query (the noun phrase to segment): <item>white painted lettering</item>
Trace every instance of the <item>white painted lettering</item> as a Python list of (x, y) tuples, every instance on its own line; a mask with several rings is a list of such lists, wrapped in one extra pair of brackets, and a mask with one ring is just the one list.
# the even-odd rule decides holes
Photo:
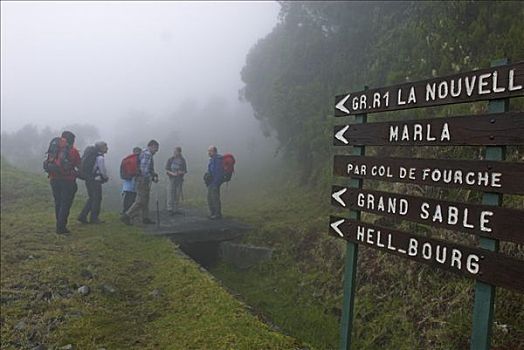
[(422, 254), (423, 258), (427, 260), (431, 259), (432, 253), (432, 247), (430, 243), (424, 243), (422, 247)]
[(389, 136), (389, 142), (394, 141), (398, 141), (399, 131), (399, 130), (398, 126), (392, 125), (390, 125)]
[(440, 140), (443, 141), (450, 141), (450, 136), (449, 127), (448, 123), (444, 123), (441, 134), (441, 136)]
[(384, 212), (385, 210), (384, 200), (382, 196), (380, 196), (378, 201), (377, 210), (380, 211)]
[(373, 96), (373, 105), (372, 103), (373, 108), (380, 108), (380, 94), (379, 92), (375, 92)]
[(484, 232), (492, 232), (492, 228), (486, 226), (490, 223), (490, 217), (491, 217), (495, 214), (491, 211), (482, 211), (480, 217), (480, 230)]
[(484, 186), (488, 186), (489, 184), (489, 174), (486, 172), (479, 172), (478, 175), (478, 184)]
[(426, 95), (425, 99), (427, 102), (431, 100), (434, 101), (436, 98), (436, 83), (434, 83), (431, 85), (428, 83), (426, 86)]
[(363, 208), (364, 207), (365, 199), (364, 200), (365, 197), (363, 193), (359, 193), (357, 196), (357, 205), (361, 208)]
[(463, 179), (462, 175), (463, 175), (461, 170), (456, 170), (454, 176), (454, 182), (457, 184), (461, 184), (463, 183)]
[(451, 251), (451, 267), (456, 267), (459, 271), (461, 268), (461, 259), (462, 255), (461, 251), (458, 250), (454, 248)]
[(367, 231), (367, 237), (366, 242), (371, 245), (375, 244), (374, 243), (373, 238), (374, 229), (368, 228)]
[(416, 239), (412, 238), (409, 239), (408, 248), (408, 255), (411, 256), (416, 256), (418, 253), (418, 242)]
[(399, 168), (399, 178), (403, 179), (404, 178), (406, 177), (407, 173), (407, 169), (401, 166)]
[(422, 141), (423, 133), (422, 134), (423, 128), (421, 124), (414, 124), (413, 129), (414, 127), (413, 136), (413, 141), (417, 141), (417, 139), (420, 141)]
[(448, 218), (447, 223), (450, 225), (455, 225), (457, 224), (459, 219), (458, 217), (459, 211), (457, 207), (453, 206), (449, 206), (448, 209)]
[(466, 208), (464, 209), (463, 226), (465, 228), (474, 228), (474, 225), (468, 223), (468, 209)]
[(465, 77), (465, 83), (467, 96), (470, 97), (472, 94), (475, 86), (476, 76), (471, 76), (473, 77)]
[(456, 85), (455, 80), (451, 80), (451, 89), (450, 93), (452, 97), (459, 97), (461, 93), (462, 83), (462, 78), (459, 78), (457, 83)]
[(479, 76), (478, 89), (479, 96), (480, 95), (489, 94), (491, 91), (488, 89), (483, 89), (488, 86), (489, 82), (484, 80), (490, 77), (492, 73), (486, 73)]
[(500, 173), (492, 173), (492, 177), (491, 184), (492, 187), (498, 187), (500, 188), (502, 186), (500, 182), (501, 182), (501, 178), (502, 174)]
[(439, 99), (444, 99), (447, 97), (448, 93), (448, 85), (447, 81), (443, 81), (439, 84), (438, 89), (438, 95)]
[(403, 129), (402, 136), (401, 140), (404, 141), (409, 141), (409, 130), (406, 124), (405, 126), (404, 124)]
[(357, 234), (356, 239), (359, 241), (364, 241), (365, 228), (359, 225), (358, 227), (357, 225)]
[(505, 87), (498, 87), (497, 85), (498, 75), (498, 71), (494, 71), (493, 74), (493, 89), (492, 87), (493, 92), (498, 93), (503, 92), (506, 90)]
[(432, 219), (433, 222), (437, 222), (442, 223), (443, 220), (442, 215), (441, 207), (440, 205), (436, 205), (434, 213)]
[(408, 99), (408, 104), (412, 103), (416, 103), (415, 87), (414, 89), (413, 85), (410, 90), (409, 96)]
[(466, 260), (466, 267), (468, 271), (472, 274), (477, 274), (479, 271), (480, 270), (479, 261), (480, 260), (478, 256), (473, 254), (472, 254), (468, 256)]
[(469, 173), (466, 173), (465, 180), (466, 184), (470, 185), (474, 185), (475, 183), (475, 173), (471, 172), (467, 172)]
[(377, 247), (385, 247), (385, 245), (381, 243), (381, 231), (379, 231), (381, 230), (377, 231), (377, 239), (376, 243)]
[(438, 169), (434, 169), (432, 173), (431, 172), (431, 177), (432, 181), (436, 182), (440, 181), (442, 174), (440, 170)]
[(442, 264), (446, 261), (447, 249), (447, 247), (441, 247), (439, 244), (438, 246), (437, 244), (435, 257), (436, 261)]
[(368, 194), (367, 197), (367, 208), (371, 210), (375, 209), (374, 208), (374, 196), (372, 194)]
[(397, 100), (397, 104), (400, 105), (405, 105), (406, 103), (406, 101), (403, 101), (401, 98), (402, 93), (402, 89), (398, 89)]
[(364, 110), (365, 109), (367, 108), (366, 95), (364, 94), (360, 96), (360, 109)]
[(392, 245), (392, 235), (390, 234), (388, 234), (388, 242), (387, 249), (389, 250), (396, 251), (397, 249), (396, 247)]
[(352, 106), (353, 110), (358, 110), (359, 108), (359, 100), (358, 96), (352, 99)]
[(519, 90), (523, 88), (523, 85), (515, 85), (514, 78), (514, 69), (511, 69), (509, 72), (509, 83), (508, 90), (510, 91), (514, 91)]
[(399, 206), (399, 214), (403, 216), (407, 214), (409, 206), (409, 202), (405, 199), (400, 199)]
[(421, 206), (421, 210), (420, 217), (425, 220), (429, 218), (429, 210), (428, 212), (429, 207), (429, 203), (425, 202), (423, 202)]
[(408, 178), (414, 180), (417, 178), (415, 176), (416, 172), (416, 168), (410, 168), (409, 170), (409, 174)]
[(427, 135), (426, 139), (429, 141), (433, 141), (437, 139), (433, 136), (431, 136), (431, 126), (429, 123), (427, 126), (426, 132), (427, 130)]

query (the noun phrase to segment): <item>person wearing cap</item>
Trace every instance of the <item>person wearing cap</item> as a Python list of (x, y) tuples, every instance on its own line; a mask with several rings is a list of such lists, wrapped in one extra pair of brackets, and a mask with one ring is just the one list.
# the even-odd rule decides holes
[(76, 183), (76, 179), (78, 175), (78, 168), (80, 165), (80, 155), (78, 151), (74, 146), (75, 136), (71, 131), (64, 131), (61, 135), (61, 140), (65, 146), (61, 148), (66, 150), (65, 158), (60, 167), (60, 171), (49, 171), (49, 177), (55, 206), (56, 234), (69, 234), (70, 232), (67, 227), (68, 219), (73, 201), (78, 188)]
[[(104, 223), (99, 218), (101, 209), (102, 193), (102, 184), (109, 180), (105, 164), (104, 155), (107, 153), (108, 149), (107, 143), (103, 141), (95, 142), (94, 148), (95, 147), (96, 156), (94, 164), (91, 172), (92, 176), (87, 177), (85, 180), (88, 197), (83, 209), (77, 219), (80, 222), (85, 224), (89, 223), (94, 224)], [(86, 220), (89, 214), (89, 222)]]

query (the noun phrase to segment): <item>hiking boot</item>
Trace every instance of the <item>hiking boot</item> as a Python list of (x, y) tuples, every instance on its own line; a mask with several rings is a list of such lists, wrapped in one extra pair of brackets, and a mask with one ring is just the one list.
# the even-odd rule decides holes
[(86, 218), (79, 216), (78, 218), (77, 216), (77, 221), (78, 221), (83, 224), (88, 224), (88, 222)]
[(71, 233), (71, 231), (66, 228), (60, 228), (62, 229), (58, 229), (57, 228), (56, 233), (59, 234), (67, 235)]
[(122, 214), (124, 215), (121, 215), (120, 219), (123, 223), (127, 225), (131, 225), (131, 218), (126, 214)]
[(220, 215), (211, 215), (209, 218), (212, 220), (217, 220), (222, 219), (222, 216)]
[(150, 220), (152, 219), (146, 218), (142, 220), (143, 224), (155, 224), (155, 221)]

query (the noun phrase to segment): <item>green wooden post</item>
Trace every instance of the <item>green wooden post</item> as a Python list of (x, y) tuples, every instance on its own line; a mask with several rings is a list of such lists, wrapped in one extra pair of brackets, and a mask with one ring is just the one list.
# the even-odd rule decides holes
[[(475, 288), (475, 297), (473, 313), (473, 326), (470, 350), (486, 350), (490, 349), (495, 295), (495, 287), (477, 280)], [(505, 160), (505, 147), (493, 146), (487, 146), (485, 160)], [(509, 99), (503, 99), (499, 100), (493, 100), (489, 102), (488, 109), (489, 113), (507, 112), (509, 109)], [(482, 203), (488, 205), (500, 206), (502, 202), (502, 195), (494, 193), (483, 193)], [(499, 240), (480, 237), (480, 247), (490, 251), (498, 251), (499, 247)], [(508, 59), (502, 59), (492, 62), (491, 66), (494, 67), (509, 64)]]
[[(357, 269), (358, 244), (352, 242), (348, 242), (346, 248), (345, 270), (344, 281), (344, 292), (340, 339), (340, 350), (351, 350), (352, 331), (352, 327), (354, 308), (355, 280)], [(353, 155), (361, 156), (365, 155), (365, 146), (354, 146), (352, 152)], [(351, 179), (349, 186), (355, 188), (362, 188), (363, 179)], [(367, 123), (367, 114), (360, 114), (355, 117), (355, 123)], [(350, 210), (349, 217), (353, 219), (360, 220), (360, 211), (356, 211)]]

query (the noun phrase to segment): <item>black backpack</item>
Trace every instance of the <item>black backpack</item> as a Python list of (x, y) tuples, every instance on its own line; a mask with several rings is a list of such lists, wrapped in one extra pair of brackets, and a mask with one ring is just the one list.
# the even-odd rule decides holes
[(63, 175), (70, 171), (72, 167), (69, 158), (69, 154), (71, 147), (64, 138), (58, 137), (54, 137), (50, 142), (48, 149), (46, 153), (46, 158), (43, 163), (43, 168), (48, 174), (53, 173), (57, 175)]
[(94, 173), (94, 168), (98, 151), (95, 146), (88, 146), (84, 151), (83, 156), (82, 154), (81, 161), (79, 171), (79, 178), (83, 180), (87, 180), (94, 179), (95, 174)]

